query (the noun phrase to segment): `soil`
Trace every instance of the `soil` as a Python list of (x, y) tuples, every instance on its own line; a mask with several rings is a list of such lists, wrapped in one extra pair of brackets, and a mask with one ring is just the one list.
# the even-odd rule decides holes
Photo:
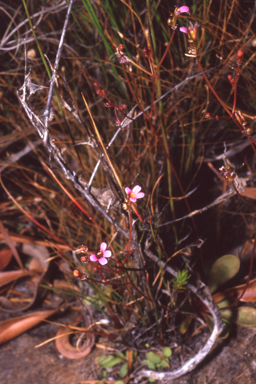
[[(49, 323), (44, 323), (25, 333), (0, 347), (0, 359), (1, 363), (0, 376), (0, 384), (73, 384), (93, 382), (100, 379), (100, 371), (97, 361), (98, 357), (107, 352), (101, 348), (95, 347), (90, 355), (81, 360), (69, 360), (59, 354), (53, 341), (39, 348), (35, 348), (35, 346), (56, 335), (57, 326)], [(210, 356), (195, 370), (191, 373), (181, 378), (172, 381), (173, 384), (256, 384), (256, 329), (252, 328), (244, 328), (238, 327), (228, 339), (223, 341), (221, 339)], [(103, 345), (104, 341), (99, 339), (98, 344)], [(143, 384), (149, 383), (149, 380), (144, 380)], [(113, 380), (109, 374), (108, 378)]]

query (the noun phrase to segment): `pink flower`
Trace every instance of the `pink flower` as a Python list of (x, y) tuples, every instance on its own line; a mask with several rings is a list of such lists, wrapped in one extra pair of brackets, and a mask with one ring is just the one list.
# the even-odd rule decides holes
[(128, 187), (125, 188), (125, 191), (127, 195), (130, 200), (130, 201), (134, 202), (138, 201), (136, 200), (142, 198), (145, 196), (145, 193), (141, 192), (141, 187), (138, 185), (136, 185), (132, 190)]
[(189, 13), (189, 7), (185, 6), (181, 6), (183, 7), (177, 8), (175, 10), (176, 14), (187, 13)]
[(194, 26), (190, 20), (189, 24), (189, 28), (184, 27), (184, 26), (180, 28), (180, 31), (184, 33), (188, 34), (188, 36), (194, 40), (196, 39), (197, 30), (199, 26), (200, 25), (196, 22)]
[(170, 18), (168, 20), (168, 25), (170, 25), (172, 29), (176, 29), (176, 22), (178, 18), (181, 13), (189, 13), (189, 7), (185, 6), (183, 6), (179, 8), (177, 7), (175, 8), (174, 13), (172, 13), (170, 14)]
[(200, 25), (196, 22), (194, 26), (190, 20), (189, 24), (189, 28), (184, 27), (184, 26), (180, 28), (180, 31), (187, 34), (188, 36), (188, 41), (189, 45), (188, 50), (188, 54), (184, 54), (187, 56), (192, 57), (196, 57), (197, 55), (197, 30), (199, 26)]
[(104, 265), (108, 263), (108, 262), (107, 258), (112, 256), (112, 252), (110, 250), (106, 250), (107, 246), (108, 245), (104, 242), (102, 242), (100, 246), (100, 250), (97, 254), (93, 254), (90, 256), (90, 260), (94, 262), (98, 262), (97, 261), (102, 265)]

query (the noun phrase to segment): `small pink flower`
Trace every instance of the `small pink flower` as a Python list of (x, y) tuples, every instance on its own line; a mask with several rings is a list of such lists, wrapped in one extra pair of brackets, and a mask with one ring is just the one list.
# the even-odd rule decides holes
[(197, 30), (199, 26), (200, 25), (196, 22), (194, 26), (190, 20), (189, 24), (189, 28), (184, 27), (184, 26), (180, 28), (180, 31), (184, 33), (188, 34), (188, 36), (194, 40), (196, 39)]
[(192, 57), (196, 57), (197, 55), (197, 30), (199, 26), (200, 25), (196, 22), (194, 26), (190, 20), (189, 24), (189, 28), (184, 27), (184, 26), (180, 28), (180, 31), (187, 34), (188, 36), (188, 44), (189, 42), (188, 50), (188, 54), (184, 54), (187, 56)]
[(128, 187), (125, 188), (125, 191), (127, 195), (130, 200), (130, 201), (134, 202), (138, 201), (136, 200), (142, 198), (145, 196), (145, 193), (141, 192), (141, 187), (138, 185), (136, 185), (132, 190)]
[(168, 22), (168, 26), (169, 24), (174, 31), (177, 27), (176, 24), (178, 18), (181, 13), (189, 13), (189, 7), (185, 6), (181, 6), (180, 8), (176, 7), (173, 14), (172, 12), (170, 15), (170, 17), (167, 22)]
[(185, 6), (183, 6), (179, 8), (174, 9), (176, 10), (174, 11), (178, 14), (185, 13), (189, 13), (189, 7)]
[(106, 250), (107, 246), (108, 245), (104, 242), (102, 242), (100, 246), (100, 250), (97, 254), (93, 254), (90, 256), (90, 260), (94, 262), (98, 262), (97, 261), (102, 265), (104, 265), (108, 263), (107, 257), (108, 258), (112, 256), (112, 252), (110, 250)]

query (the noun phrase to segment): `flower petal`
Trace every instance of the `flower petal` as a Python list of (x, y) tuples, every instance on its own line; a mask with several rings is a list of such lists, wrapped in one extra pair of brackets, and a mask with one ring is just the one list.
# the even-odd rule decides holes
[(90, 260), (95, 262), (99, 260), (98, 259), (96, 255), (94, 254), (93, 253), (90, 257)]
[(144, 192), (140, 192), (136, 194), (136, 198), (139, 199), (144, 197), (145, 195), (145, 193)]
[(183, 6), (179, 8), (178, 11), (179, 15), (181, 13), (187, 13), (185, 12), (189, 13), (189, 7), (187, 6)]
[(103, 252), (106, 250), (107, 246), (108, 245), (104, 242), (102, 242), (100, 246), (100, 250)]
[(133, 191), (128, 187), (126, 187), (125, 190), (126, 194), (128, 195)]
[(140, 193), (141, 187), (142, 186), (137, 185), (132, 189), (132, 192), (136, 195), (139, 191)]
[(188, 29), (187, 28), (183, 26), (184, 27), (180, 27), (180, 31), (184, 33), (188, 34)]
[(192, 31), (194, 28), (194, 26), (192, 22), (190, 20), (189, 23), (189, 29), (188, 27), (189, 31)]
[(103, 254), (103, 257), (111, 257), (112, 256), (112, 252), (110, 250), (106, 250)]
[(105, 258), (103, 257), (98, 260), (101, 265), (104, 265), (108, 263), (108, 260)]
[(130, 196), (130, 201), (135, 202), (138, 200), (135, 198), (131, 198)]

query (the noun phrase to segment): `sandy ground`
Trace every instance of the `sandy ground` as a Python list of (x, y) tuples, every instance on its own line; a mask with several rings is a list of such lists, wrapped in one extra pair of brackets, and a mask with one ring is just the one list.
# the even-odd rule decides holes
[[(36, 345), (56, 335), (57, 325), (44, 323), (38, 326), (28, 332), (5, 344), (0, 347), (0, 384), (75, 384), (82, 383), (86, 380), (99, 380), (99, 368), (96, 362), (97, 358), (104, 353), (101, 349), (95, 347), (93, 351), (87, 358), (80, 360), (69, 360), (59, 354), (55, 347), (55, 343), (51, 342), (40, 348), (35, 348)], [(220, 341), (210, 357), (197, 369), (190, 374), (179, 379), (172, 381), (173, 384), (256, 384), (256, 329), (250, 328), (238, 328), (228, 340)], [(146, 379), (143, 384), (150, 383)]]

